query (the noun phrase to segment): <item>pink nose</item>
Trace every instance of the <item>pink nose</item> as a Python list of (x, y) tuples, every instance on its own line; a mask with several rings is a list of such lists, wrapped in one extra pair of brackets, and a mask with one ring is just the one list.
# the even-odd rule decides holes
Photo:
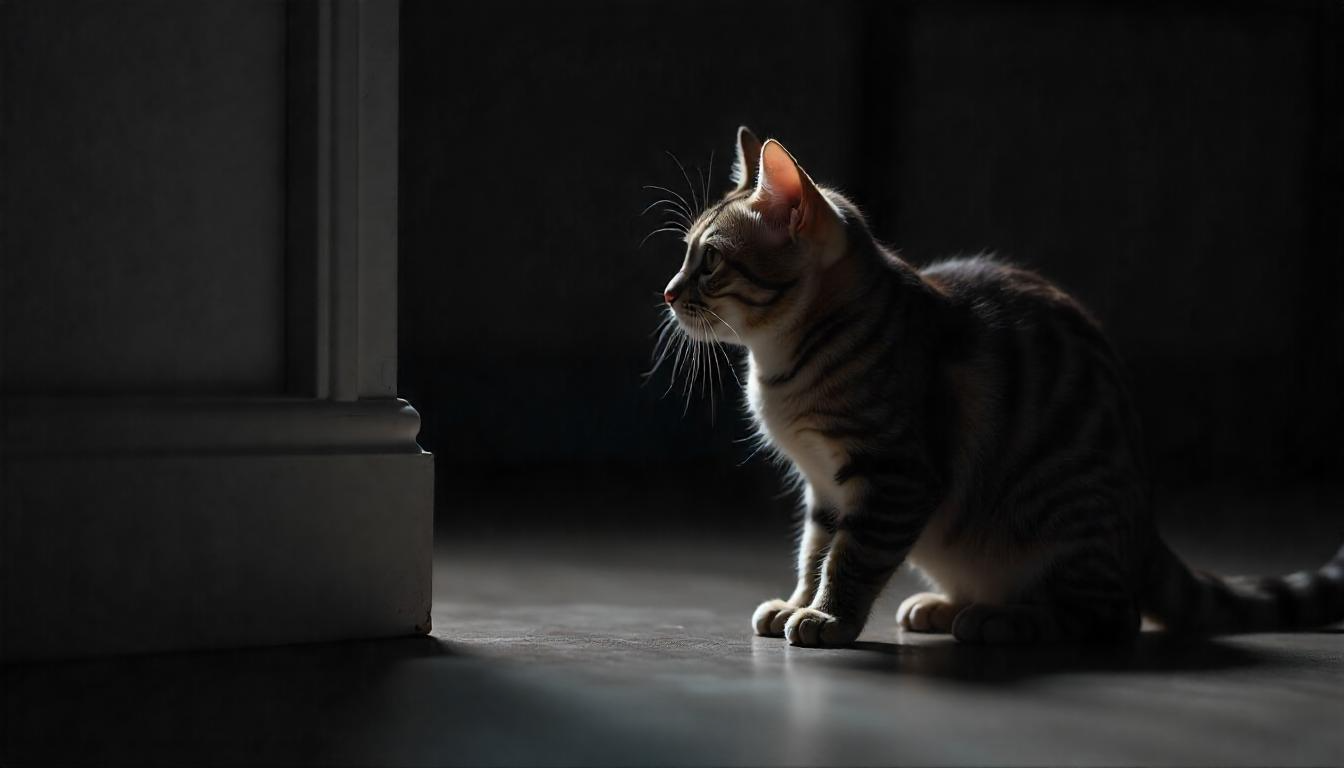
[(678, 295), (675, 291), (668, 289), (670, 290), (665, 290), (664, 295), (665, 302), (670, 305), (670, 304), (674, 303), (678, 296)]

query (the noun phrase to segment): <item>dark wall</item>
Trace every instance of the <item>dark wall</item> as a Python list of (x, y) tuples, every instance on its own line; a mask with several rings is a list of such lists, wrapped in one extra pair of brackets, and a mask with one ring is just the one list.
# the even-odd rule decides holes
[(917, 264), (959, 252), (992, 250), (1053, 276), (1097, 311), (1132, 364), (1159, 480), (1174, 483), (1223, 479), (1261, 485), (1330, 479), (1344, 466), (1334, 435), (1344, 426), (1337, 394), (1344, 387), (1340, 205), (1340, 12), (1334, 6), (1262, 4), (1154, 9), (1148, 4), (809, 4), (681, 3), (494, 4), (478, 7), (408, 0), (403, 8), (401, 360), (402, 389), (424, 415), (423, 443), (439, 455), (441, 501), (486, 478), (515, 477), (510, 488), (565, 488), (564, 496), (629, 502), (711, 483), (721, 497), (749, 501), (778, 486), (773, 471), (752, 453), (735, 403), (664, 398), (665, 376), (642, 388), (661, 289), (680, 261), (680, 245), (667, 235), (638, 244), (659, 219), (637, 215), (654, 197), (644, 184), (686, 188), (666, 149), (723, 188), (734, 127), (741, 122), (784, 141), (815, 177), (854, 194), (881, 237)]
[(283, 302), (284, 94), (284, 6), (272, 0), (201, 3), (70, 0), (8, 3), (0, 17), (3, 52), (0, 182), (0, 258), (4, 258), (0, 313), (6, 368), (1, 385), (6, 394), (249, 393), (279, 394), (284, 388)]
[(894, 107), (887, 204), (876, 228), (916, 262), (957, 250), (992, 250), (1045, 272), (1081, 297), (1098, 314), (1132, 365), (1157, 469), (1172, 478), (1228, 474), (1268, 482), (1339, 470), (1341, 453), (1333, 437), (1341, 428), (1342, 291), (1340, 124), (1339, 13), (1269, 5), (1192, 8), (1047, 6), (914, 9), (906, 17), (899, 71), (881, 91)]

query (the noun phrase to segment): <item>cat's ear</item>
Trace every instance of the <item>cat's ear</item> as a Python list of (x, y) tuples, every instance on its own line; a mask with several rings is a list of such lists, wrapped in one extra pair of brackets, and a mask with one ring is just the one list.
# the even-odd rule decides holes
[(736, 186), (736, 191), (743, 191), (749, 189), (753, 184), (756, 178), (761, 156), (762, 143), (746, 125), (739, 127), (737, 132), (736, 157), (732, 172), (732, 180)]
[(749, 204), (772, 226), (787, 229), (788, 236), (793, 239), (810, 233), (822, 224), (822, 219), (835, 213), (820, 191), (790, 153), (777, 140), (769, 139), (762, 146), (757, 185)]

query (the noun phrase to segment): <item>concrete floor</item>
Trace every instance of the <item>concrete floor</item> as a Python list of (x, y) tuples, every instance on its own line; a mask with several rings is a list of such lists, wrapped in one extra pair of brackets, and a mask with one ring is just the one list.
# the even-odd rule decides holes
[[(0, 670), (4, 711), (2, 764), (115, 765), (761, 765), (982, 764), (1323, 765), (1344, 763), (1344, 639), (1341, 630), (1253, 636), (1180, 647), (1147, 632), (1133, 648), (985, 649), (897, 633), (891, 620), (898, 599), (918, 585), (908, 574), (892, 585), (857, 649), (805, 650), (750, 635), (748, 617), (759, 600), (786, 592), (790, 581), (787, 540), (765, 541), (626, 541), (597, 538), (457, 541), (439, 548), (432, 638), (13, 666)], [(1287, 553), (1254, 564), (1273, 569), (1302, 565)]]

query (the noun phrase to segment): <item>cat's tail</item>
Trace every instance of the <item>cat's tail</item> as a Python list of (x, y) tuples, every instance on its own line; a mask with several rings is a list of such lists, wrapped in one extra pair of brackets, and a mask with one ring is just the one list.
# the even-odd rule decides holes
[(1344, 620), (1344, 547), (1320, 570), (1270, 577), (1225, 577), (1191, 569), (1159, 538), (1152, 548), (1141, 601), (1141, 611), (1173, 632), (1201, 635), (1300, 629), (1330, 625)]

